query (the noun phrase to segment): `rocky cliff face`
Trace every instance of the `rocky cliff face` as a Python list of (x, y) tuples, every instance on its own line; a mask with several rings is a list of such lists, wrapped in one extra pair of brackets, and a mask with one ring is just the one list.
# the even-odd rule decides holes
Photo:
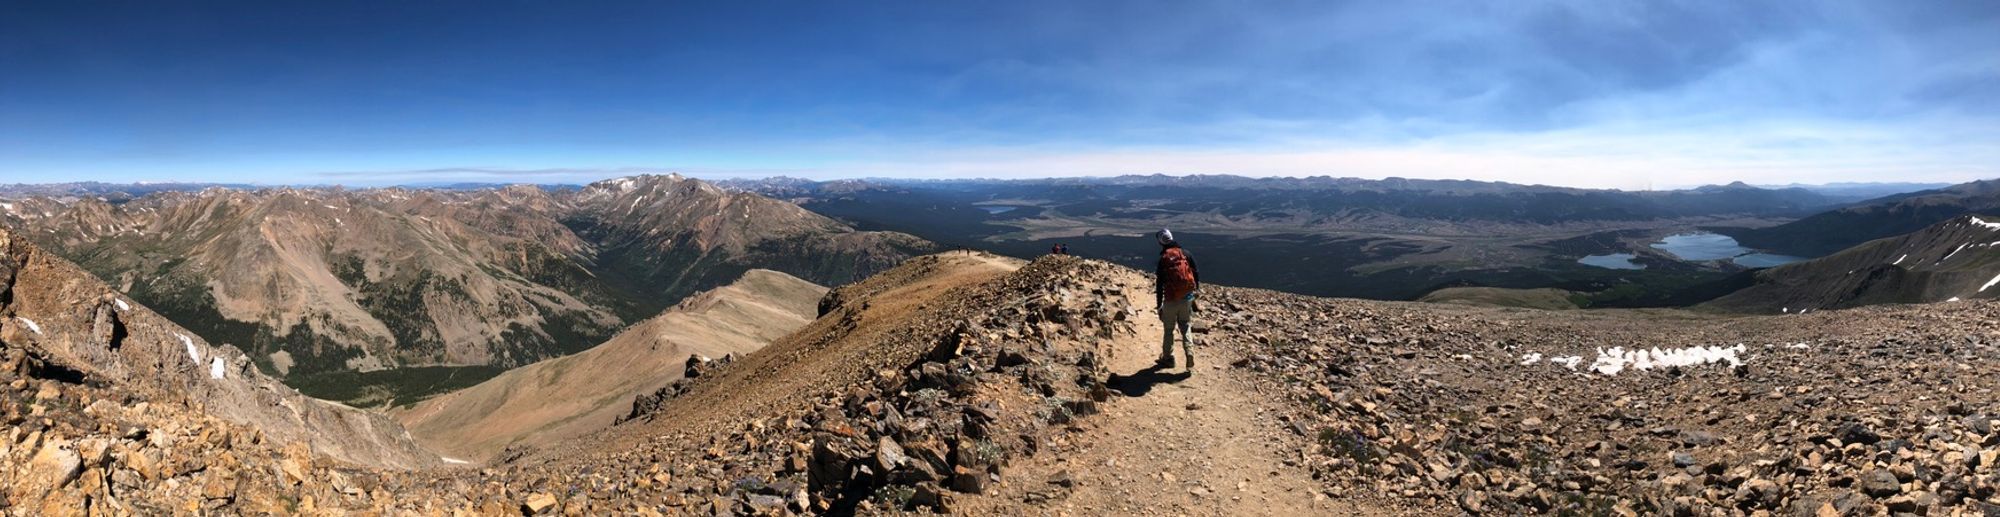
[(383, 416), (305, 397), (255, 370), (240, 350), (216, 347), (122, 295), (84, 271), (0, 229), (0, 384), (0, 411), (8, 423), (7, 439), (0, 442), (0, 476), (6, 489), (1, 505), (40, 514), (197, 511), (214, 500), (234, 499), (237, 485), (266, 478), (276, 486), (290, 486), (281, 470), (300, 478), (314, 461), (396, 470), (435, 466), (441, 460), (415, 444), (397, 423)]
[(641, 176), (556, 192), (521, 186), (469, 191), (386, 189), (351, 191), (336, 189), (210, 190), (153, 194), (114, 205), (97, 199), (31, 198), (7, 202), (0, 219), (207, 338), (242, 348), (260, 369), (293, 378), (321, 373), (429, 365), (518, 365), (582, 350), (700, 290), (720, 286), (753, 267), (768, 267), (820, 283), (842, 283), (882, 270), (930, 245), (907, 235), (856, 231), (788, 204), (749, 194), (731, 193), (679, 176)]

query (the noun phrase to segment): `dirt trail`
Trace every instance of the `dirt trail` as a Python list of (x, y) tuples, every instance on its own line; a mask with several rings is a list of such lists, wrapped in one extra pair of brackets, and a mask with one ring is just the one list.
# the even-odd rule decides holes
[[(1001, 487), (960, 507), (972, 514), (1070, 515), (1394, 515), (1400, 512), (1326, 497), (1306, 470), (1286, 463), (1285, 457), (1297, 458), (1302, 444), (1284, 434), (1268, 395), (1260, 394), (1228, 364), (1238, 359), (1238, 348), (1206, 342), (1221, 336), (1197, 333), (1193, 369), (1176, 345), (1176, 368), (1155, 368), (1162, 329), (1149, 299), (1135, 299), (1138, 334), (1118, 337), (1110, 362), (1114, 397), (1100, 408), (1103, 413), (1078, 420), (1080, 432), (1060, 437), (1047, 451), (1009, 467)], [(1125, 287), (1127, 293), (1150, 294), (1146, 279), (1134, 274)]]

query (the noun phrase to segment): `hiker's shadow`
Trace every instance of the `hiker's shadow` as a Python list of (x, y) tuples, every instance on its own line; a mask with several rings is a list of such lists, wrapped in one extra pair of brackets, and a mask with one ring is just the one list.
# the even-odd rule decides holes
[(1106, 384), (1110, 388), (1128, 397), (1143, 397), (1157, 385), (1177, 383), (1190, 378), (1192, 372), (1184, 371), (1177, 373), (1163, 373), (1164, 368), (1156, 365), (1129, 375), (1112, 374)]

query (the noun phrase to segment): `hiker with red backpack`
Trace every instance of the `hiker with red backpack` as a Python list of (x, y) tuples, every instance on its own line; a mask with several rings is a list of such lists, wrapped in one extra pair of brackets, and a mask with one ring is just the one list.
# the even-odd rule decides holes
[(1173, 348), (1175, 329), (1179, 329), (1182, 339), (1188, 368), (1192, 369), (1194, 361), (1191, 350), (1192, 340), (1190, 333), (1191, 318), (1195, 304), (1195, 292), (1199, 285), (1199, 278), (1195, 263), (1174, 238), (1170, 230), (1163, 229), (1157, 233), (1156, 238), (1162, 249), (1156, 272), (1156, 300), (1164, 331), (1161, 356), (1158, 361), (1159, 367), (1170, 368), (1174, 366)]

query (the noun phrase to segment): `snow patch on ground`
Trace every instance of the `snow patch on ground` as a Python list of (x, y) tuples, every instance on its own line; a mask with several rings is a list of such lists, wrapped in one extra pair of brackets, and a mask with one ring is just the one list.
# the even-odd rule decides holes
[(1898, 265), (1908, 257), (1908, 254), (1904, 254), (1893, 262), (1892, 261), (1891, 265)]
[(1957, 297), (1953, 297), (1945, 301), (1948, 302), (1956, 302), (1961, 301), (1961, 298)]
[(1983, 285), (1979, 290), (1981, 293), (1997, 284), (2000, 284), (2000, 275), (1996, 275), (1993, 279)]
[(1581, 356), (1552, 356), (1546, 357), (1540, 353), (1531, 352), (1522, 356), (1519, 365), (1529, 365), (1546, 360), (1550, 364), (1563, 366), (1571, 370), (1575, 370), (1582, 361)]
[(214, 379), (225, 379), (225, 363), (222, 357), (217, 357), (213, 358), (210, 369), (210, 376)]
[(1597, 358), (1588, 370), (1609, 376), (1614, 376), (1627, 369), (1648, 370), (1655, 368), (1687, 366), (1726, 362), (1731, 366), (1739, 366), (1743, 364), (1737, 355), (1746, 349), (1740, 344), (1733, 347), (1701, 346), (1661, 351), (1658, 347), (1647, 350), (1625, 350), (1621, 347), (1614, 347), (1609, 350), (1599, 349)]
[(37, 335), (42, 335), (43, 333), (41, 329), (37, 323), (25, 317), (17, 316), (17, 320), (21, 322)]
[(439, 456), (440, 460), (448, 464), (470, 464), (470, 462), (463, 460), (449, 457)]
[(175, 334), (184, 344), (188, 354), (193, 362), (199, 363), (201, 360), (199, 351), (193, 342), (188, 336), (180, 334)]
[(130, 307), (128, 303), (121, 299), (113, 299), (116, 305), (120, 311), (129, 311)]
[(1991, 222), (1983, 220), (1977, 217), (1970, 217), (1970, 221), (1974, 224), (1994, 230), (2000, 230), (2000, 222)]
[(1966, 244), (1962, 244), (1954, 249), (1955, 250), (1942, 259), (1939, 260), (1938, 263), (1942, 263), (1943, 261), (1948, 260), (1957, 253), (1963, 250), (1967, 246)]

